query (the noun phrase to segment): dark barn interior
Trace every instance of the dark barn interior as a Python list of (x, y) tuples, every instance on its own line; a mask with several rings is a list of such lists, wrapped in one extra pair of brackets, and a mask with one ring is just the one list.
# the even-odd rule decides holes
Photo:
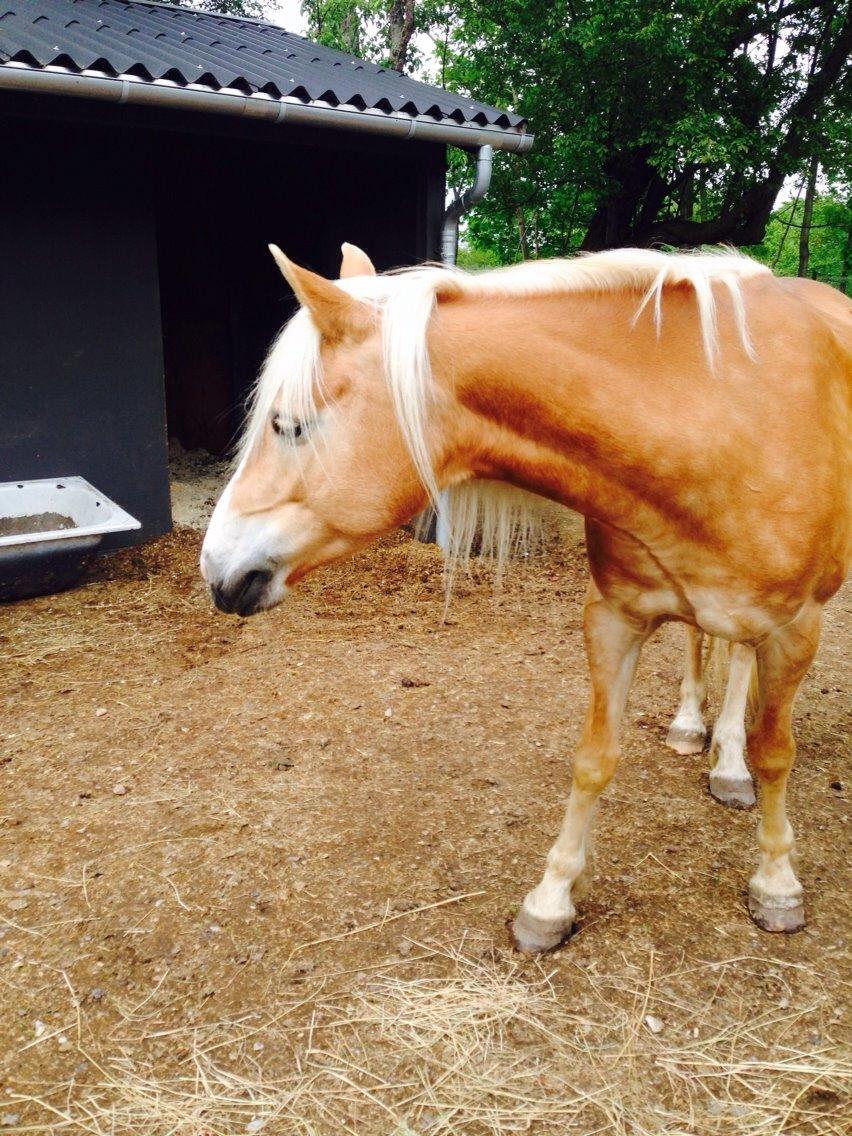
[(332, 278), (339, 270), (340, 244), (347, 239), (368, 250), (381, 270), (436, 256), (441, 214), (433, 206), (443, 196), (443, 151), (430, 146), (401, 152), (380, 144), (330, 147), (270, 139), (219, 138), (213, 146), (208, 138), (166, 135), (159, 139), (155, 154), (155, 193), (166, 388), (169, 431), (186, 448), (225, 452), (238, 426), (245, 398), (273, 336), (293, 310), (289, 292), (266, 248), (270, 241), (280, 245), (292, 258)]

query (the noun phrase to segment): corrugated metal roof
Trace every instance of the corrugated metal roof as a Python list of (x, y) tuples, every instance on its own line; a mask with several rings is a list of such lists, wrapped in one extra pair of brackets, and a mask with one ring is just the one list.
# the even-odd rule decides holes
[(140, 0), (0, 0), (0, 65), (25, 64), (35, 68), (62, 67), (75, 72), (97, 72), (111, 76), (130, 75), (144, 81), (170, 80), (181, 86), (238, 90), (248, 95), (260, 93), (275, 99), (294, 98), (305, 103), (343, 104), (363, 110), (431, 117), (438, 123), (485, 126), (517, 134), (526, 124), (519, 116), (416, 81), (390, 70), (314, 43), (277, 26), (250, 19), (222, 16)]

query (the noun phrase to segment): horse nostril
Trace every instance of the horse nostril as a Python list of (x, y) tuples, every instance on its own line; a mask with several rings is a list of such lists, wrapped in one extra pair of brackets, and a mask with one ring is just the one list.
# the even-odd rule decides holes
[(219, 584), (210, 584), (211, 597), (217, 609), (225, 613), (231, 613), (233, 609), (229, 595)]
[(211, 595), (214, 603), (219, 610), (231, 614), (247, 615), (257, 610), (259, 601), (266, 586), (272, 578), (272, 572), (268, 570), (252, 570), (236, 580), (232, 585), (226, 588), (219, 584), (211, 585)]

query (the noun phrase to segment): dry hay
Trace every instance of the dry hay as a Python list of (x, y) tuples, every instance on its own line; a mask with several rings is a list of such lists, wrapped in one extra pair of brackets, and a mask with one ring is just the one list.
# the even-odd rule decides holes
[[(700, 968), (712, 970), (716, 988), (739, 982), (767, 960), (736, 958), (656, 976), (653, 953), (646, 974), (631, 985), (625, 978), (585, 972), (587, 994), (574, 1007), (560, 1004), (546, 960), (512, 961), (484, 943), (467, 938), (455, 947), (404, 941), (403, 953), (335, 986), (333, 972), (264, 1019), (256, 1013), (210, 1025), (159, 1031), (138, 1006), (124, 1017), (130, 1032), (109, 1051), (95, 1043), (76, 1004), (77, 1048), (86, 1065), (79, 1080), (10, 1095), (27, 1110), (27, 1122), (5, 1128), (9, 1133), (88, 1133), (94, 1136), (231, 1136), (238, 1133), (313, 1136), (342, 1133), (399, 1136), (472, 1136), (517, 1133), (652, 1136), (662, 1133), (764, 1136), (840, 1134), (849, 1115), (852, 1060), (823, 1030), (810, 1052), (793, 1046), (787, 1036), (828, 1016), (826, 1004), (790, 1011), (783, 993), (770, 1009), (749, 1019), (725, 1018), (710, 999), (700, 1006), (689, 1002), (690, 980)], [(145, 1042), (165, 1038), (168, 1057), (146, 1057)], [(774, 979), (782, 993), (787, 984), (781, 963)]]

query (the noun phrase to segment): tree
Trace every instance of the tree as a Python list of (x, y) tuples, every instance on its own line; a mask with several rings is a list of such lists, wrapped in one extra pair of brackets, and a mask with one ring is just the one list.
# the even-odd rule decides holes
[(308, 21), (309, 36), (323, 44), (384, 63), (395, 70), (403, 72), (412, 61), (411, 42), (417, 26), (415, 0), (304, 0), (300, 8)]
[(531, 254), (559, 254), (578, 247), (591, 250), (627, 244), (689, 246), (723, 241), (741, 245), (761, 241), (784, 179), (803, 170), (816, 155), (823, 169), (849, 175), (850, 89), (847, 61), (852, 45), (852, 17), (848, 3), (796, 0), (458, 0), (450, 43), (449, 83), (499, 105), (510, 106), (527, 116), (536, 134), (536, 147), (522, 162), (501, 163), (490, 195), (471, 220), (472, 236), (487, 247), (499, 247), (503, 257), (517, 256), (524, 239)]

